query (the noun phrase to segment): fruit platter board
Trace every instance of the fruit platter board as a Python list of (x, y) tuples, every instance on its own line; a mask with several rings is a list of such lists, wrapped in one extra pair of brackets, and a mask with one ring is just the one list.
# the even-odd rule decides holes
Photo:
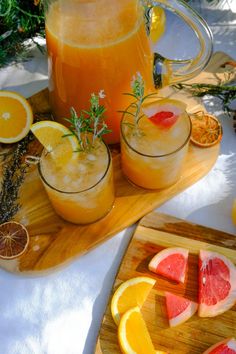
[[(174, 327), (169, 326), (165, 298), (165, 291), (188, 299), (196, 303), (198, 302), (199, 281), (201, 270), (198, 272), (199, 251), (210, 253), (215, 252), (229, 261), (231, 274), (235, 274), (236, 246), (236, 236), (195, 224), (160, 213), (152, 212), (141, 219), (136, 229), (124, 256), (116, 277), (102, 322), (95, 351), (96, 354), (117, 354), (121, 352), (118, 340), (118, 328), (113, 319), (111, 312), (111, 302), (115, 290), (130, 279), (138, 277), (148, 277), (156, 281), (148, 294), (146, 299), (141, 308), (141, 312), (155, 349), (170, 354), (199, 354), (204, 352), (211, 346), (227, 338), (236, 337), (236, 305), (236, 298), (235, 294), (236, 284), (232, 276), (230, 285), (234, 291), (234, 300), (231, 304), (231, 308), (225, 311), (225, 305), (221, 305), (229, 300), (230, 292), (226, 295), (221, 293), (222, 299), (214, 304), (214, 314), (221, 308), (223, 312), (215, 317), (199, 317), (197, 312), (185, 322)], [(188, 249), (187, 274), (184, 283), (177, 282), (155, 273), (149, 269), (149, 264), (155, 255), (162, 251), (175, 247)], [(210, 305), (201, 308), (202, 316), (209, 314)], [(215, 274), (220, 274), (219, 268), (221, 263), (218, 259), (218, 265)], [(217, 277), (217, 288), (223, 290)], [(136, 333), (135, 337), (142, 336), (142, 333)]]
[[(131, 185), (123, 176), (120, 165), (119, 146), (112, 147), (113, 162), (115, 182), (116, 198), (114, 206), (110, 213), (100, 221), (86, 226), (80, 226), (62, 220), (53, 210), (39, 177), (37, 167), (32, 167), (25, 179), (20, 191), (20, 203), (21, 207), (14, 219), (21, 223), (27, 228), (30, 238), (28, 248), (20, 257), (10, 260), (0, 260), (0, 267), (14, 273), (39, 273), (57, 268), (89, 251), (123, 229), (133, 224), (149, 212), (196, 182), (208, 173), (214, 165), (219, 154), (220, 144), (204, 149), (191, 144), (180, 180), (174, 186), (158, 191), (148, 191)], [(219, 52), (214, 54), (207, 68), (193, 81), (215, 83), (226, 75), (231, 58)], [(51, 115), (48, 99), (48, 90), (46, 89), (29, 98), (35, 116), (40, 119), (48, 119)], [(168, 88), (160, 92), (163, 96), (184, 100), (187, 105), (187, 112), (193, 113), (204, 109), (200, 99), (191, 97), (188, 93)], [(2, 166), (0, 163), (0, 175)]]

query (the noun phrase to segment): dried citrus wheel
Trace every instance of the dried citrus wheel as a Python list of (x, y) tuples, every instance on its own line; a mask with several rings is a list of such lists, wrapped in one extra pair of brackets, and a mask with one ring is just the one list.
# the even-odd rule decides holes
[(153, 43), (157, 42), (164, 33), (165, 29), (166, 17), (164, 9), (160, 7), (156, 6), (152, 8), (151, 15), (150, 33), (150, 37)]
[(72, 153), (78, 148), (78, 144), (77, 140), (75, 136), (70, 136), (64, 137), (68, 134), (71, 134), (70, 130), (66, 127), (59, 123), (53, 121), (49, 121), (45, 120), (46, 121), (41, 121), (36, 123), (31, 126), (31, 130), (36, 137), (46, 150), (51, 153), (53, 158), (57, 160), (58, 164), (63, 164), (68, 161), (74, 156), (77, 155)]
[(140, 354), (155, 354), (156, 352), (155, 350), (144, 320), (141, 314), (139, 307), (134, 307), (125, 312), (121, 318), (118, 328), (118, 337), (119, 343), (123, 353), (131, 354), (135, 353)]
[(28, 134), (31, 125), (33, 121), (33, 115), (32, 110), (30, 105), (24, 97), (19, 94), (15, 92), (6, 91), (2, 90), (0, 93), (0, 142), (5, 143), (13, 143), (18, 141), (24, 138)]
[(210, 114), (203, 112), (198, 112), (190, 116), (192, 124), (192, 128), (191, 141), (196, 145), (202, 147), (210, 147), (214, 145), (220, 141), (223, 133), (221, 124), (220, 123), (216, 117)]
[(151, 289), (154, 285), (156, 281), (154, 279), (147, 277), (135, 277), (137, 278), (132, 278), (126, 281), (119, 286), (115, 292), (112, 298), (111, 305), (111, 310), (112, 316), (116, 324), (118, 324), (120, 320), (121, 315), (132, 307), (136, 306), (141, 307), (146, 299)]
[(0, 258), (5, 259), (12, 259), (17, 257), (23, 254), (25, 251), (29, 243), (29, 236), (28, 232), (25, 227), (21, 224), (17, 222), (13, 221), (9, 221), (11, 222), (7, 222), (0, 225)]

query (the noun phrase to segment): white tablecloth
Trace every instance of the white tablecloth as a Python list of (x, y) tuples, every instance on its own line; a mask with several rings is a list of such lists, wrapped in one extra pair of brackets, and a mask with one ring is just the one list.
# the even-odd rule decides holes
[[(0, 354), (92, 354), (100, 323), (111, 287), (121, 258), (125, 250), (134, 226), (122, 232), (84, 256), (79, 258), (62, 270), (43, 277), (31, 277), (15, 276), (0, 269), (0, 282), (1, 286), (0, 297)], [(220, 155), (216, 164), (208, 175), (179, 195), (162, 205), (158, 210), (194, 222), (235, 234), (236, 229), (231, 220), (231, 210), (233, 198), (236, 198), (236, 136), (232, 127), (233, 122), (221, 112), (220, 105), (214, 100), (208, 100), (207, 109), (216, 114), (222, 121), (224, 133)], [(26, 63), (8, 67), (0, 70), (0, 89), (16, 90), (27, 97), (47, 86), (47, 65), (46, 58), (35, 48), (34, 53), (34, 59)], [(214, 50), (224, 51), (236, 59), (236, 49), (235, 40), (236, 36), (235, 1), (231, 0), (223, 0), (223, 9), (216, 8), (208, 10), (204, 9), (204, 16), (210, 24), (215, 37)], [(203, 11), (200, 6), (198, 10)]]

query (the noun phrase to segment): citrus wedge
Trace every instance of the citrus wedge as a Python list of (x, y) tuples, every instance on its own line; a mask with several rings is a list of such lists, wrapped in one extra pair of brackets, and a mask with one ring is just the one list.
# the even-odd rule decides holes
[(156, 352), (155, 350), (144, 320), (141, 314), (139, 307), (134, 307), (125, 312), (121, 318), (118, 328), (118, 337), (119, 343), (123, 353), (128, 354), (155, 354)]
[(236, 340), (233, 338), (228, 338), (218, 343), (217, 343), (206, 350), (203, 354), (236, 354)]
[(21, 224), (17, 222), (13, 221), (9, 221), (11, 222), (7, 222), (0, 225), (0, 258), (5, 259), (12, 259), (18, 257), (24, 253), (28, 246), (29, 242), (29, 236), (28, 232), (25, 227)]
[(216, 117), (207, 113), (201, 112), (196, 113), (190, 116), (192, 124), (192, 132), (191, 137), (190, 139), (192, 143), (200, 147), (210, 147), (218, 143), (222, 138), (223, 133), (221, 124), (220, 123)]
[(156, 254), (150, 261), (148, 266), (149, 270), (157, 274), (159, 274), (168, 279), (183, 283), (185, 282), (187, 271), (188, 253), (189, 253), (187, 249), (179, 247), (172, 247), (164, 249)]
[(181, 324), (185, 322), (191, 317), (194, 315), (198, 308), (198, 304), (190, 300), (180, 296), (173, 294), (169, 292), (165, 292), (165, 293), (167, 312), (170, 328)]
[(164, 9), (163, 9), (160, 7), (156, 6), (152, 8), (151, 15), (150, 33), (150, 37), (153, 43), (157, 42), (164, 33), (165, 29), (166, 17)]
[(223, 313), (231, 308), (236, 302), (236, 270), (235, 266), (228, 258), (221, 254), (205, 250), (200, 250), (199, 259), (199, 304), (198, 315), (201, 317), (213, 317)]
[(12, 143), (17, 142), (24, 138), (28, 133), (30, 131), (30, 127), (33, 121), (33, 115), (31, 107), (27, 100), (19, 94), (15, 92), (6, 91), (2, 90), (0, 93), (0, 142), (5, 143)]
[(232, 209), (232, 221), (235, 226), (236, 226), (236, 197), (233, 202)]
[(137, 278), (132, 278), (126, 281), (119, 286), (115, 292), (112, 298), (111, 305), (111, 310), (112, 316), (116, 324), (118, 324), (120, 320), (121, 315), (131, 308), (136, 306), (141, 307), (146, 299), (151, 289), (154, 285), (156, 281), (154, 279), (147, 277), (135, 277)]
[(78, 143), (75, 136), (65, 136), (71, 134), (70, 130), (66, 127), (59, 123), (53, 121), (49, 121), (45, 120), (46, 121), (41, 121), (36, 123), (31, 126), (31, 130), (35, 136), (48, 152), (50, 152), (57, 162), (59, 164), (63, 164), (67, 162), (72, 158), (77, 156), (74, 153), (78, 147)]

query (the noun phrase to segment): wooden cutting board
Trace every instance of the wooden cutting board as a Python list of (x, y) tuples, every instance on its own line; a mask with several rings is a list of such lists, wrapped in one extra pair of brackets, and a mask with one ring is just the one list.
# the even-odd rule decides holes
[[(38, 175), (37, 169), (33, 169), (28, 175), (21, 189), (21, 196), (20, 201), (22, 206), (15, 219), (23, 223), (29, 229), (30, 241), (28, 249), (20, 258), (11, 261), (1, 260), (0, 266), (9, 271), (16, 273), (26, 272), (31, 273), (42, 272), (60, 266), (89, 251), (119, 231), (134, 223), (149, 212), (193, 184), (208, 173), (215, 163), (219, 152), (219, 145), (206, 149), (197, 148), (191, 145), (188, 154), (180, 181), (171, 187), (160, 191), (147, 191), (133, 186), (126, 181), (122, 174), (120, 163), (119, 149), (112, 148), (115, 179), (116, 199), (114, 207), (110, 213), (100, 221), (88, 226), (80, 226), (68, 223), (64, 221), (56, 215), (48, 199)], [(231, 59), (223, 53), (216, 53), (209, 64), (205, 71), (195, 78), (195, 82), (209, 82), (216, 83), (219, 78), (223, 78), (225, 74), (232, 66), (228, 63)], [(51, 115), (48, 100), (48, 90), (46, 89), (29, 98), (35, 114), (45, 119)], [(176, 93), (170, 88), (161, 91), (164, 96), (174, 97), (186, 101), (188, 112), (194, 112), (204, 109), (200, 100), (190, 97), (186, 92)]]
[[(198, 280), (198, 254), (200, 249), (205, 249), (221, 253), (229, 258), (232, 262), (236, 263), (236, 236), (187, 222), (183, 220), (162, 214), (153, 212), (142, 218), (134, 234), (118, 271), (100, 330), (95, 354), (120, 354), (117, 338), (117, 328), (111, 316), (110, 307), (110, 300), (115, 288), (125, 280), (138, 276), (148, 276), (157, 280), (141, 310), (150, 333), (155, 348), (166, 351), (170, 354), (200, 354), (211, 345), (228, 337), (236, 336), (236, 305), (230, 310), (221, 315), (214, 318), (199, 318), (196, 314), (183, 324), (172, 328), (168, 326), (165, 303), (163, 292), (166, 290), (186, 297), (197, 302)], [(186, 284), (179, 284), (166, 280), (162, 277), (154, 274), (148, 270), (148, 263), (156, 253), (167, 247), (184, 247), (189, 249), (188, 275)]]

